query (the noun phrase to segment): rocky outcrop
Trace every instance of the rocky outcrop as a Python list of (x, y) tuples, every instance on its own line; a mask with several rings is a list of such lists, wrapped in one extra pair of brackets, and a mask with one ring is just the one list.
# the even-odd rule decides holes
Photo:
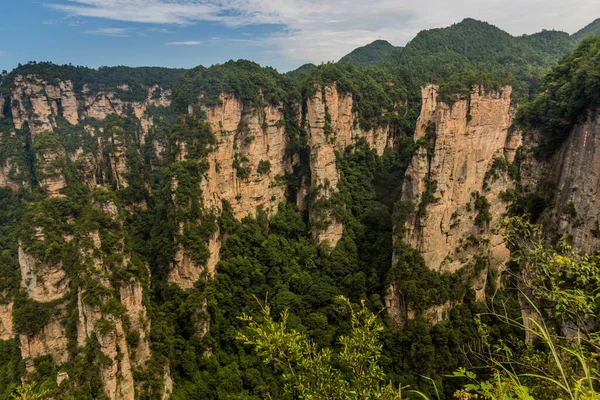
[[(145, 308), (141, 303), (137, 296), (141, 294), (141, 289), (134, 284), (121, 290), (122, 300), (126, 302), (127, 315), (131, 324), (130, 331), (138, 328), (140, 340), (135, 352), (131, 351), (126, 341), (126, 336), (121, 319), (111, 315), (103, 315), (99, 306), (91, 306), (84, 301), (84, 294), (80, 289), (77, 300), (78, 312), (77, 343), (80, 348), (84, 347), (89, 337), (93, 337), (99, 342), (101, 352), (108, 358), (100, 366), (100, 372), (105, 392), (110, 400), (125, 400), (134, 399), (134, 383), (132, 369), (132, 364), (142, 366), (146, 363), (150, 356), (150, 352), (147, 339), (146, 328), (143, 324), (146, 316)], [(132, 361), (132, 352), (134, 357)]]
[(5, 187), (9, 188), (13, 190), (17, 190), (21, 186), (20, 182), (16, 180), (11, 178), (11, 169), (15, 167), (8, 161), (4, 165), (0, 165), (0, 187)]
[(165, 371), (163, 377), (163, 389), (161, 397), (161, 400), (166, 400), (170, 399), (170, 397), (173, 391), (174, 384), (171, 375), (170, 370), (170, 366), (167, 364), (165, 367)]
[[(148, 110), (152, 107), (169, 107), (171, 103), (171, 90), (164, 89), (158, 85), (145, 88), (147, 95), (143, 101), (122, 101), (117, 92), (113, 90), (93, 92), (86, 86), (79, 92), (74, 89), (72, 81), (68, 80), (62, 80), (55, 84), (50, 84), (34, 75), (19, 75), (15, 77), (9, 99), (13, 123), (16, 129), (20, 130), (27, 124), (32, 134), (36, 134), (47, 131), (53, 131), (58, 125), (58, 117), (62, 118), (72, 125), (77, 125), (83, 118), (91, 118), (103, 120), (110, 114), (125, 116), (132, 110), (135, 117), (140, 121), (141, 133), (140, 141), (143, 145), (147, 133), (154, 127), (154, 116)], [(125, 91), (130, 90), (127, 85), (119, 85), (118, 89)], [(1, 97), (2, 105), (0, 109), (1, 116), (5, 100)]]
[(30, 131), (34, 134), (46, 131), (52, 131), (57, 124), (56, 117), (60, 116), (64, 118), (71, 124), (77, 124), (79, 116), (78, 111), (78, 105), (71, 81), (61, 81), (56, 86), (39, 79), (34, 75), (20, 76), (15, 76), (14, 86), (11, 92), (11, 104), (14, 127), (21, 130), (27, 121)]
[(556, 239), (563, 235), (570, 236), (574, 248), (589, 253), (600, 250), (600, 181), (600, 115), (596, 112), (590, 112), (585, 121), (576, 125), (565, 142), (549, 159), (539, 160), (533, 155), (541, 138), (538, 132), (528, 131), (525, 136), (524, 154), (521, 172), (525, 193), (536, 194), (548, 200), (547, 208), (540, 218), (548, 229), (550, 236)]
[[(431, 99), (436, 100), (436, 86), (423, 87), (424, 108), (418, 121), (415, 140), (426, 140), (414, 157), (407, 171), (403, 191), (403, 199), (417, 205), (425, 199), (426, 204), (421, 204), (421, 215), (417, 214), (407, 225), (405, 240), (413, 247), (420, 250), (430, 269), (453, 272), (463, 267), (473, 256), (468, 250), (470, 236), (477, 236), (479, 241), (489, 241), (489, 255), (494, 267), (505, 262), (509, 255), (496, 225), (506, 206), (498, 194), (514, 186), (502, 169), (513, 161), (515, 152), (520, 145), (520, 134), (508, 132), (515, 113), (510, 101), (511, 87), (506, 87), (500, 92), (485, 92), (484, 87), (475, 87), (468, 98), (458, 99), (453, 105), (437, 102), (433, 109)], [(478, 225), (478, 215), (485, 212), (491, 216), (491, 221), (480, 217)], [(484, 196), (486, 200), (475, 204), (479, 196)], [(432, 133), (426, 138), (428, 129)], [(476, 207), (487, 207), (483, 211)]]
[(60, 365), (64, 363), (68, 360), (68, 354), (67, 345), (68, 341), (64, 324), (63, 326), (64, 315), (59, 314), (51, 317), (50, 321), (36, 334), (29, 335), (19, 334), (21, 353), (22, 358), (26, 361), (27, 370), (30, 372), (34, 370), (33, 360), (41, 356), (50, 355), (55, 365)]
[(257, 207), (261, 207), (269, 214), (275, 213), (279, 203), (285, 199), (285, 185), (275, 178), (283, 177), (289, 163), (286, 159), (286, 150), (287, 142), (284, 123), (283, 105), (269, 105), (259, 108), (244, 105), (241, 100), (231, 94), (222, 93), (220, 97), (221, 105), (205, 108), (207, 120), (216, 139), (216, 143), (208, 158), (209, 167), (202, 185), (204, 203), (206, 207), (219, 210), (224, 199), (232, 205), (236, 218), (241, 219), (248, 215), (255, 215)]
[(13, 302), (6, 304), (0, 304), (0, 340), (3, 341), (9, 340), (13, 338), (13, 320), (12, 316), (13, 306)]
[(49, 302), (60, 299), (67, 293), (69, 285), (69, 280), (64, 271), (62, 264), (47, 265), (25, 252), (20, 245), (18, 251), (18, 256), (21, 273), (21, 287), (27, 294), (29, 298), (39, 302)]
[(151, 356), (149, 340), (150, 323), (147, 317), (146, 308), (143, 301), (143, 289), (140, 282), (135, 281), (127, 285), (120, 288), (120, 300), (127, 310), (127, 315), (129, 322), (129, 332), (136, 332), (140, 338), (133, 351), (129, 346), (131, 360), (135, 366), (145, 366)]
[(95, 307), (87, 304), (83, 301), (83, 293), (81, 289), (79, 289), (77, 295), (78, 324), (77, 327), (77, 343), (78, 347), (83, 348), (85, 345), (87, 338), (93, 335), (96, 322), (101, 319), (101, 313), (99, 307)]
[(194, 261), (191, 256), (183, 247), (179, 246), (173, 260), (173, 265), (169, 273), (169, 282), (176, 284), (179, 287), (183, 289), (191, 289), (194, 285), (203, 275), (205, 268)]
[(62, 167), (62, 162), (66, 156), (64, 149), (53, 149), (48, 151), (38, 151), (36, 154), (36, 165), (39, 177), (39, 183), (41, 187), (45, 189), (50, 197), (63, 197), (62, 190), (66, 188), (67, 184)]
[[(130, 102), (121, 100), (115, 91), (104, 91), (91, 94), (89, 90), (85, 91), (82, 103), (83, 113), (86, 117), (103, 120), (110, 114), (116, 114), (120, 116), (126, 116), (131, 108), (136, 118), (140, 121), (143, 135), (139, 138), (143, 145), (146, 135), (154, 125), (154, 116), (148, 111), (149, 107), (169, 107), (171, 104), (171, 90), (162, 89), (159, 85), (155, 85), (147, 89), (148, 93), (146, 99), (143, 101)], [(131, 89), (126, 85), (120, 85), (119, 89), (126, 91)]]
[[(318, 204), (329, 199), (336, 190), (340, 178), (336, 162), (336, 152), (343, 154), (348, 146), (355, 144), (359, 139), (363, 139), (381, 155), (386, 148), (393, 146), (394, 139), (388, 126), (382, 126), (366, 131), (362, 130), (358, 121), (358, 116), (353, 110), (353, 96), (349, 93), (340, 93), (335, 84), (331, 86), (316, 87), (314, 95), (307, 100), (306, 119), (305, 124), (309, 134), (311, 180), (311, 188), (315, 195), (314, 202)], [(312, 206), (311, 211), (311, 219), (319, 221), (313, 224), (312, 233), (317, 243), (328, 242), (330, 246), (335, 247), (342, 235), (343, 229), (342, 223), (334, 218), (328, 210)]]
[(133, 376), (129, 354), (126, 350), (127, 346), (125, 335), (121, 321), (109, 318), (106, 322), (114, 324), (114, 328), (107, 332), (97, 332), (96, 337), (100, 345), (101, 351), (111, 361), (107, 364), (101, 366), (101, 377), (103, 382), (105, 393), (110, 400), (134, 400), (135, 396)]
[[(498, 224), (507, 206), (500, 193), (515, 187), (508, 171), (522, 140), (521, 133), (510, 130), (515, 112), (510, 100), (511, 88), (506, 86), (499, 92), (486, 92), (483, 87), (475, 86), (468, 97), (460, 97), (451, 105), (437, 100), (437, 86), (429, 85), (422, 88), (423, 105), (415, 132), (415, 141), (420, 145), (407, 169), (401, 198), (415, 205), (415, 212), (402, 229), (404, 236), (395, 240), (403, 240), (422, 254), (428, 268), (441, 272), (456, 272), (467, 267), (464, 285), (474, 291), (477, 300), (485, 300), (488, 267), (498, 271), (509, 261), (510, 253), (505, 244)], [(392, 284), (387, 293), (388, 316), (401, 328), (411, 316), (410, 303)], [(438, 323), (459, 299), (452, 299), (443, 304), (434, 306), (424, 312), (424, 316), (432, 323)]]
[[(233, 94), (221, 93), (219, 105), (204, 108), (206, 119), (215, 138), (215, 143), (208, 156), (208, 168), (200, 184), (205, 209), (220, 213), (223, 200), (231, 204), (235, 217), (240, 220), (247, 216), (255, 216), (260, 207), (268, 216), (277, 211), (278, 203), (285, 201), (286, 187), (282, 179), (291, 162), (286, 157), (287, 143), (282, 104), (274, 105), (268, 104), (260, 108), (246, 105)], [(221, 242), (217, 231), (207, 243), (210, 254), (205, 266), (197, 264), (183, 247), (178, 248), (168, 280), (188, 290), (203, 276), (213, 276), (218, 262)], [(182, 142), (178, 144), (179, 151), (177, 157), (179, 161), (188, 160), (187, 143)], [(180, 234), (184, 233), (185, 221), (180, 226)], [(175, 180), (173, 192), (177, 189), (178, 184)]]

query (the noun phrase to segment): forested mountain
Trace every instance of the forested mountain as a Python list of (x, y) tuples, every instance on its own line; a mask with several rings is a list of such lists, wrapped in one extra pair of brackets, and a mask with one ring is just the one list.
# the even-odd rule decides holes
[(41, 63), (23, 64), (2, 78), (0, 96), (0, 399), (8, 399), (17, 387), (52, 399), (175, 399), (400, 398), (397, 387), (409, 398), (595, 398), (597, 371), (586, 366), (594, 361), (598, 297), (600, 240), (598, 106), (600, 37), (592, 35), (596, 22), (574, 36), (552, 30), (516, 38), (487, 23), (467, 19), (450, 27), (421, 32), (401, 50), (379, 40), (346, 56), (344, 62), (304, 66), (287, 74), (244, 60), (187, 70), (119, 67), (94, 69)]
[(358, 67), (364, 67), (380, 63), (385, 57), (393, 51), (396, 47), (384, 40), (379, 39), (367, 45), (354, 50), (340, 59), (339, 62), (348, 62), (353, 64)]
[(588, 25), (572, 35), (572, 36), (574, 40), (580, 40), (590, 35), (596, 35), (600, 34), (600, 18), (594, 21)]

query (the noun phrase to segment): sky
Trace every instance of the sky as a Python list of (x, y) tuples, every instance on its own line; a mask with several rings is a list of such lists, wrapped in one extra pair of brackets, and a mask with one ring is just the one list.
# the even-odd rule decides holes
[(0, 0), (0, 69), (8, 70), (32, 60), (97, 67), (106, 65), (157, 66), (190, 68), (199, 65), (207, 66), (233, 59), (249, 59), (285, 72), (308, 62), (317, 63), (337, 60), (354, 49), (380, 38), (398, 46), (404, 45), (421, 30), (447, 26), (468, 17), (486, 21), (514, 35), (529, 34), (549, 28), (574, 33), (600, 16), (600, 0), (333, 0)]

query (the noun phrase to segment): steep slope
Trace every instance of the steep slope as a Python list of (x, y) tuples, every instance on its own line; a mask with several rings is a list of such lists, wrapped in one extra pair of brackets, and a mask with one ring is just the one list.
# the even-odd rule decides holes
[(580, 41), (590, 35), (599, 35), (600, 33), (600, 18), (595, 20), (591, 23), (577, 32), (572, 35), (572, 38), (577, 41)]
[[(150, 329), (144, 292), (148, 287), (148, 268), (132, 250), (132, 244), (124, 223), (126, 216), (147, 208), (147, 195), (141, 151), (145, 147), (149, 157), (160, 162), (166, 138), (159, 135), (155, 128), (162, 123), (161, 111), (170, 108), (170, 90), (156, 85), (142, 87), (144, 95), (128, 96), (137, 83), (125, 80), (118, 85), (94, 92), (89, 87), (95, 83), (71, 74), (73, 80), (65, 79), (73, 71), (89, 73), (66, 67), (58, 77), (51, 76), (58, 67), (40, 63), (13, 72), (3, 83), (3, 109), (0, 128), (4, 170), (3, 185), (14, 190), (32, 190), (37, 198), (19, 215), (13, 215), (10, 223), (18, 238), (18, 262), (21, 278), (20, 290), (9, 292), (8, 307), (14, 310), (3, 324), (15, 326), (13, 332), (19, 339), (21, 356), (28, 374), (36, 374), (40, 360), (45, 359), (51, 368), (69, 365), (60, 374), (61, 391), (77, 394), (77, 387), (88, 379), (98, 379), (100, 386), (88, 388), (87, 396), (105, 396), (110, 399), (133, 399), (136, 395), (133, 370), (145, 371), (151, 356), (149, 340)], [(87, 358), (93, 365), (82, 367)]]
[[(10, 258), (14, 276), (20, 283), (4, 282), (2, 334), (6, 340), (17, 337), (28, 380), (40, 375), (40, 360), (47, 360), (41, 381), (58, 393), (88, 398), (130, 399), (173, 391), (171, 368), (182, 371), (171, 336), (201, 343), (211, 329), (207, 285), (213, 285), (222, 247), (230, 240), (229, 227), (254, 218), (274, 218), (288, 200), (306, 208), (315, 248), (326, 240), (332, 252), (343, 236), (343, 205), (336, 201), (342, 176), (339, 164), (342, 156), (353, 154), (355, 148), (381, 155), (395, 144), (404, 91), (391, 84), (388, 76), (354, 78), (345, 70), (318, 71), (302, 93), (295, 80), (243, 60), (207, 69), (200, 67), (183, 75), (173, 89), (127, 81), (96, 86), (88, 70), (61, 69), (50, 64), (31, 65), (11, 73), (3, 88), (1, 125), (2, 187), (27, 196), (10, 217)], [(174, 317), (170, 308), (174, 292), (180, 307), (186, 310), (185, 318)], [(180, 323), (185, 332), (161, 333)], [(153, 307), (167, 307), (163, 313), (152, 312)], [(146, 95), (134, 94), (140, 84)], [(210, 348), (202, 343), (203, 352), (210, 355)], [(92, 367), (77, 372), (85, 362)]]
[[(525, 195), (517, 205), (535, 219), (539, 217), (546, 227), (550, 236), (555, 240), (564, 235), (568, 236), (576, 248), (589, 252), (600, 249), (599, 232), (600, 214), (597, 206), (598, 196), (598, 162), (597, 158), (598, 134), (598, 107), (600, 103), (598, 73), (600, 66), (600, 40), (597, 36), (587, 38), (571, 53), (562, 58), (547, 76), (541, 93), (529, 104), (521, 109), (519, 118), (526, 130), (524, 151), (527, 156), (522, 171)], [(529, 203), (536, 204), (535, 210)]]
[[(214, 398), (281, 398), (281, 375), (237, 343), (241, 314), (258, 315), (261, 307), (255, 299), (268, 299), (274, 314), (289, 308), (289, 327), (309, 334), (320, 346), (328, 347), (348, 331), (348, 317), (335, 298), (342, 295), (380, 311), (386, 305), (392, 322), (385, 327), (386, 371), (396, 384), (418, 383), (421, 375), (443, 375), (468, 362), (462, 348), (481, 340), (472, 317), (486, 311), (484, 301), (501, 286), (501, 274), (509, 258), (499, 223), (503, 212), (527, 212), (550, 228), (552, 240), (566, 232), (579, 249), (599, 250), (597, 101), (598, 42), (592, 38), (560, 62), (543, 84), (542, 93), (521, 113), (519, 130), (514, 126), (516, 92), (501, 79), (478, 74), (477, 68), (489, 66), (492, 73), (535, 72), (515, 80), (521, 91), (534, 88), (537, 75), (568, 40), (564, 33), (548, 31), (515, 39), (487, 24), (467, 20), (455, 27), (422, 33), (408, 48), (407, 57), (391, 71), (379, 67), (357, 68), (348, 62), (306, 68), (303, 79), (294, 79), (245, 60), (187, 71), (117, 68), (96, 70), (31, 63), (4, 76), (0, 88), (0, 342), (0, 393), (7, 396), (18, 381), (37, 381), (57, 399)], [(428, 73), (444, 78), (444, 85), (426, 85), (415, 100), (413, 90)], [(442, 381), (444, 395), (451, 396), (458, 384)]]
[[(508, 173), (521, 141), (520, 133), (510, 131), (515, 111), (511, 104), (511, 87), (504, 87), (501, 92), (488, 91), (483, 87), (474, 86), (469, 96), (457, 98), (453, 104), (439, 102), (437, 96), (438, 86), (429, 85), (422, 88), (423, 105), (415, 132), (415, 140), (420, 146), (406, 172), (402, 200), (413, 205), (414, 210), (398, 228), (400, 236), (396, 240), (418, 250), (428, 269), (444, 274), (453, 274), (465, 289), (441, 299), (441, 303), (431, 303), (429, 299), (425, 313), (432, 322), (439, 322), (447, 310), (461, 301), (468, 288), (474, 291), (475, 299), (484, 301), (489, 270), (495, 274), (507, 263), (510, 255), (504, 244), (498, 224), (507, 206), (501, 194), (515, 186)], [(399, 327), (405, 327), (408, 319), (415, 317), (415, 308), (422, 310), (423, 305), (402, 289), (405, 283), (399, 280), (391, 283), (386, 302), (388, 313)], [(393, 264), (404, 263), (404, 250), (398, 249)]]

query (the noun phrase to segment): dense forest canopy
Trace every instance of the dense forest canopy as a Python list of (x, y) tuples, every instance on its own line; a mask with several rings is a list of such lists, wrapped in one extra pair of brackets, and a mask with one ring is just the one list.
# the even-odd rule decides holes
[(379, 39), (367, 45), (354, 50), (340, 59), (339, 62), (348, 62), (353, 64), (358, 67), (365, 67), (380, 63), (383, 59), (393, 51), (396, 47), (384, 40)]
[[(85, 86), (92, 91), (104, 90), (109, 91), (116, 91), (124, 100), (143, 101), (148, 94), (144, 87), (159, 85), (165, 89), (171, 89), (177, 81), (177, 77), (186, 70), (181, 69), (158, 67), (128, 67), (124, 66), (110, 67), (102, 67), (95, 69), (81, 66), (65, 65), (58, 65), (47, 62), (30, 62), (16, 68), (7, 75), (0, 83), (0, 95), (6, 95), (14, 82), (14, 78), (18, 75), (35, 75), (38, 79), (43, 80), (50, 84), (55, 84), (63, 80), (70, 80), (76, 90), (80, 90)], [(124, 84), (128, 85), (130, 90), (119, 90), (119, 86)]]
[(583, 40), (578, 47), (561, 58), (556, 66), (552, 67), (549, 73), (545, 76), (540, 93), (535, 98), (532, 102), (521, 107), (519, 111), (519, 121), (535, 128), (540, 128), (545, 140), (541, 147), (547, 153), (556, 150), (568, 136), (573, 126), (578, 122), (587, 119), (587, 111), (594, 112), (600, 104), (600, 36), (590, 36)]

